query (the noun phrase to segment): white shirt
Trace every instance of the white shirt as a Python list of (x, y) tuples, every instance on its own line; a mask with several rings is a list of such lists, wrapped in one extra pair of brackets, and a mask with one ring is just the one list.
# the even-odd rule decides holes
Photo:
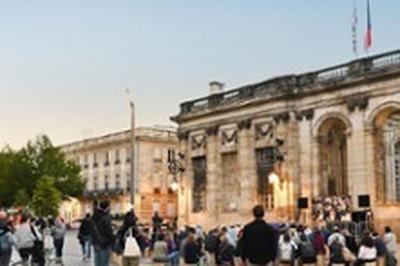
[(375, 260), (377, 257), (377, 249), (374, 247), (371, 248), (366, 246), (362, 245), (359, 250), (358, 257), (359, 259), (366, 260)]
[(391, 254), (396, 256), (397, 250), (397, 242), (396, 235), (393, 233), (387, 233), (383, 235), (383, 240), (386, 245), (387, 249)]

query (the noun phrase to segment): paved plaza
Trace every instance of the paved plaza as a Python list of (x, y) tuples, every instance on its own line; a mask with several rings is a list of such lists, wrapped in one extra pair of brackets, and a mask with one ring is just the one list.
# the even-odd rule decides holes
[[(85, 266), (94, 265), (94, 263), (93, 259), (88, 261), (83, 261), (82, 258), (81, 251), (81, 247), (78, 241), (77, 236), (77, 231), (72, 230), (67, 233), (65, 241), (63, 260), (65, 266)], [(146, 259), (142, 259), (141, 261), (141, 265), (150, 265), (152, 264), (150, 260)], [(113, 258), (113, 263), (110, 265), (114, 266), (121, 265), (116, 258)], [(14, 255), (13, 258), (12, 262), (16, 262), (18, 260), (17, 259)]]

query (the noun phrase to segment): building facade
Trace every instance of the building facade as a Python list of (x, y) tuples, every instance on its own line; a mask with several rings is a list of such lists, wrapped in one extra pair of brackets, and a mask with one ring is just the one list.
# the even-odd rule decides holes
[[(377, 226), (390, 225), (400, 232), (400, 54), (399, 50), (300, 75), (288, 75), (227, 91), (216, 90), (215, 86), (222, 88), (223, 84), (212, 82), (210, 96), (182, 103), (180, 113), (172, 118), (179, 126), (180, 151), (185, 154), (186, 172), (181, 179), (180, 204), (180, 218), (187, 223), (201, 223), (213, 226), (222, 223), (242, 223), (250, 219), (252, 206), (257, 203), (263, 204), (269, 211), (269, 218), (275, 220), (297, 220), (301, 218), (310, 221), (311, 213), (311, 199), (320, 196), (350, 196), (354, 210), (364, 209), (359, 204), (359, 196), (368, 196)], [(297, 209), (298, 198), (306, 198), (310, 207), (303, 211)], [(277, 144), (284, 160), (275, 162)], [(278, 182), (269, 181), (272, 171), (279, 176)]]
[[(80, 207), (75, 207), (74, 214), (79, 213), (79, 217), (92, 210), (93, 202), (108, 199), (111, 203), (111, 212), (115, 215), (120, 215), (132, 208), (132, 198), (134, 194), (134, 209), (142, 222), (149, 222), (154, 212), (158, 211), (163, 217), (171, 219), (177, 215), (177, 206), (176, 195), (170, 188), (172, 178), (168, 170), (168, 158), (174, 155), (178, 144), (175, 129), (160, 127), (152, 128), (136, 128), (135, 133), (135, 144), (134, 163), (132, 163), (132, 152), (131, 131), (127, 130), (99, 137), (87, 139), (64, 145), (61, 148), (68, 156), (79, 164), (82, 170), (82, 175), (86, 182), (86, 187), (83, 197), (79, 199)], [(132, 168), (133, 164), (135, 168), (133, 180), (132, 177)], [(133, 187), (130, 181), (134, 180)], [(133, 194), (132, 187), (135, 190)]]

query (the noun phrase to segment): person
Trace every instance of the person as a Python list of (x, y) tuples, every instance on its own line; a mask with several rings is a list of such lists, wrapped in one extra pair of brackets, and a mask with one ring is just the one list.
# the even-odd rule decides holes
[(344, 264), (346, 263), (345, 259), (343, 255), (343, 251), (345, 246), (342, 243), (339, 238), (334, 238), (336, 239), (332, 239), (332, 241), (330, 245), (329, 246), (330, 255), (329, 260), (330, 264)]
[(264, 217), (265, 214), (264, 209), (261, 205), (256, 205), (253, 209), (254, 221), (248, 224), (244, 227), (242, 237), (240, 238), (241, 254), (242, 261), (251, 265), (266, 265), (271, 262), (275, 261), (278, 251), (278, 233), (272, 226), (265, 222)]
[(16, 239), (16, 245), (21, 258), (23, 262), (24, 263), (28, 263), (29, 259), (32, 254), (32, 250), (34, 246), (36, 238), (35, 235), (33, 235), (29, 221), (30, 221), (30, 217), (28, 213), (24, 213), (21, 215), (20, 222), (21, 223), (19, 226), (16, 230), (14, 234)]
[(314, 231), (314, 232), (311, 237), (311, 240), (317, 256), (317, 264), (318, 266), (322, 266), (325, 265), (326, 255), (327, 248), (325, 244), (326, 240), (325, 236), (321, 231), (320, 229), (316, 228)]
[(290, 233), (284, 233), (283, 237), (279, 242), (279, 261), (281, 265), (290, 265), (290, 266), (294, 265), (294, 261), (297, 248), (296, 244), (292, 240), (289, 234)]
[(231, 241), (226, 233), (222, 232), (219, 238), (220, 240), (217, 252), (217, 265), (226, 266), (233, 266), (234, 264), (234, 256), (235, 248), (232, 244)]
[(208, 255), (208, 260), (212, 266), (213, 265), (214, 265), (219, 241), (218, 236), (218, 231), (217, 229), (214, 229), (210, 230), (206, 237), (204, 242), (205, 246), (205, 251), (207, 251)]
[(386, 255), (387, 264), (392, 265), (396, 265), (397, 261), (396, 257), (397, 253), (397, 242), (396, 235), (394, 234), (389, 226), (386, 226), (385, 229), (385, 233), (383, 237), (383, 240), (386, 246), (387, 250), (387, 257)]
[(186, 239), (183, 248), (183, 252), (182, 256), (186, 265), (198, 265), (203, 254), (202, 253), (201, 248), (196, 240), (194, 233), (190, 233), (188, 237)]
[(31, 248), (32, 260), (32, 264), (36, 265), (37, 266), (44, 266), (45, 264), (45, 259), (44, 240), (43, 235), (40, 231), (40, 226), (39, 222), (36, 218), (32, 218), (30, 221), (30, 227), (31, 231), (35, 238), (34, 245), (32, 249)]
[(8, 217), (6, 212), (4, 210), (0, 210), (0, 265), (9, 265), (10, 263), (11, 258), (12, 254), (12, 247), (16, 245), (16, 240), (12, 232), (13, 229), (11, 225), (8, 221)]
[(373, 238), (375, 246), (377, 250), (377, 265), (380, 266), (384, 266), (385, 264), (385, 259), (387, 255), (387, 249), (385, 244), (383, 240), (376, 231), (373, 234)]
[(300, 265), (310, 264), (314, 264), (318, 261), (317, 260), (316, 252), (312, 244), (305, 234), (301, 234), (300, 237), (300, 242), (298, 247), (299, 259), (301, 263)]
[(179, 264), (179, 253), (176, 241), (175, 241), (173, 232), (168, 232), (166, 236), (167, 250), (168, 250), (167, 254), (168, 258), (169, 263), (170, 261), (171, 266), (178, 266)]
[(337, 240), (338, 241), (342, 244), (343, 247), (347, 246), (346, 245), (346, 240), (344, 236), (340, 231), (338, 226), (334, 226), (332, 231), (334, 232), (328, 237), (327, 244), (329, 246), (331, 246), (332, 243)]
[(109, 201), (102, 201), (99, 205), (92, 217), (90, 221), (90, 225), (91, 237), (93, 242), (95, 259), (95, 266), (110, 266), (110, 252), (115, 240), (112, 227), (112, 219), (109, 213), (110, 209), (110, 205)]
[(51, 228), (51, 233), (53, 238), (53, 242), (56, 253), (56, 262), (62, 264), (62, 256), (63, 252), (64, 240), (66, 232), (66, 227), (62, 219), (58, 218), (59, 219), (56, 219), (55, 223), (52, 229)]
[(83, 260), (87, 260), (91, 258), (91, 245), (90, 226), (90, 215), (91, 214), (87, 213), (81, 223), (80, 228), (79, 226), (78, 238), (80, 243), (82, 247), (82, 250)]
[(369, 233), (366, 233), (363, 239), (362, 239), (358, 254), (357, 259), (354, 265), (356, 266), (360, 265), (364, 265), (366, 263), (376, 262), (377, 258), (377, 249), (373, 240)]
[(163, 219), (162, 219), (157, 211), (153, 214), (155, 215), (152, 217), (153, 228), (154, 232), (158, 232), (158, 230), (160, 230), (163, 223)]
[(155, 244), (154, 242), (153, 255), (153, 262), (158, 263), (164, 263), (169, 261), (168, 258), (168, 248), (167, 243), (164, 238), (164, 236), (163, 234), (159, 234), (157, 237)]

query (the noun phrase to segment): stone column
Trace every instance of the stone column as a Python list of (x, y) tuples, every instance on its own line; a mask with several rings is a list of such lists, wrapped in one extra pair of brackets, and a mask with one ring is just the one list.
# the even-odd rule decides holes
[(347, 169), (347, 173), (349, 193), (352, 197), (353, 205), (354, 207), (358, 207), (358, 196), (361, 195), (369, 194), (369, 190), (368, 188), (370, 184), (368, 183), (366, 167), (365, 141), (364, 118), (364, 112), (360, 111), (356, 111), (352, 113), (351, 112), (350, 117), (352, 125), (352, 132), (348, 135), (347, 142), (347, 152), (348, 156)]
[(257, 173), (256, 169), (255, 146), (255, 138), (251, 120), (245, 120), (238, 123), (239, 134), (238, 135), (238, 161), (240, 170), (241, 190), (241, 197), (239, 205), (239, 211), (241, 215), (246, 215), (250, 213), (250, 211), (257, 201)]
[(206, 154), (207, 168), (207, 174), (206, 207), (206, 212), (209, 218), (213, 218), (216, 222), (220, 217), (221, 207), (220, 200), (221, 192), (220, 192), (222, 179), (221, 176), (221, 158), (219, 152), (218, 133), (218, 129), (217, 125), (212, 127), (210, 127), (206, 130), (207, 136), (207, 150)]
[(313, 110), (308, 110), (309, 115), (308, 116), (300, 114), (297, 118), (298, 122), (298, 132), (299, 130), (298, 138), (301, 143), (299, 151), (299, 163), (300, 167), (297, 184), (299, 182), (299, 186), (294, 199), (295, 200), (299, 197), (307, 197), (311, 203), (312, 199), (315, 195), (314, 196), (313, 181), (313, 164), (316, 159), (313, 159), (313, 144), (314, 140), (312, 134), (312, 128)]
[(179, 135), (179, 151), (185, 155), (185, 171), (182, 175), (178, 177), (180, 188), (177, 193), (178, 193), (177, 204), (177, 213), (179, 220), (179, 224), (185, 224), (189, 223), (189, 217), (191, 209), (190, 200), (191, 182), (193, 175), (192, 164), (190, 156), (190, 144), (188, 140), (189, 134), (187, 131), (185, 134)]

